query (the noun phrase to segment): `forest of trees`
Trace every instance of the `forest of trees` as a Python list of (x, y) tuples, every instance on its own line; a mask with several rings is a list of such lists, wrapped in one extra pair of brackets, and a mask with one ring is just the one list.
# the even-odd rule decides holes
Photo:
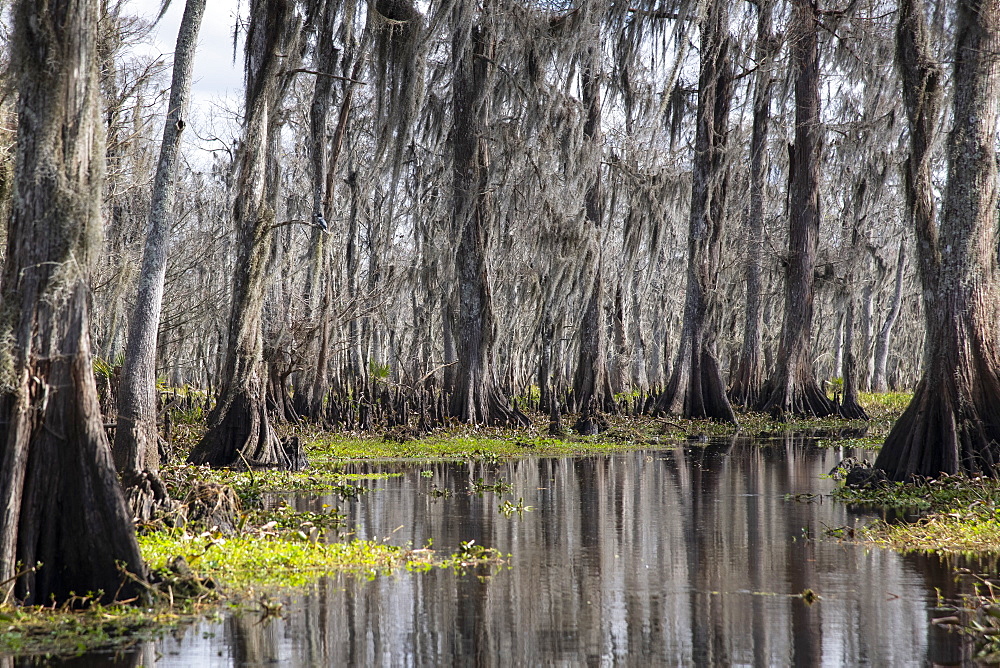
[[(639, 7), (600, 2), (549, 4), (443, 2), (421, 7), (396, 0), (365, 5), (313, 2), (252, 2), (245, 31), (246, 102), (238, 113), (241, 133), (211, 159), (181, 161), (170, 222), (155, 376), (165, 386), (202, 388), (213, 396), (266, 395), (266, 407), (240, 408), (281, 420), (304, 418), (356, 428), (401, 421), (398, 410), (367, 408), (387, 391), (409, 402), (408, 413), (442, 413), (473, 422), (518, 423), (528, 406), (547, 411), (553, 398), (569, 410), (635, 410), (635, 398), (657, 397), (641, 409), (732, 417), (725, 390), (736, 404), (824, 414), (842, 409), (851, 391), (914, 387), (923, 367), (922, 304), (903, 178), (908, 132), (894, 55), (895, 3), (854, 4), (805, 16), (811, 4), (715, 2)], [(144, 26), (127, 17), (128, 3), (108, 3), (110, 42), (102, 75), (108, 143), (104, 252), (92, 279), (95, 353), (112, 368), (122, 360), (137, 294), (158, 151), (167, 77), (161, 68), (125, 56)], [(935, 187), (945, 180), (943, 129), (931, 149)], [(928, 16), (928, 31), (951, 31), (949, 11)], [(764, 388), (790, 384), (804, 387), (787, 399), (764, 394)], [(842, 384), (848, 381), (837, 407), (826, 396)]]
[[(668, 414), (736, 421), (739, 406), (774, 414), (864, 417), (857, 392), (917, 387), (916, 398), (877, 463), (893, 477), (960, 471), (990, 473), (1000, 454), (1000, 361), (997, 348), (996, 130), (1000, 10), (987, 0), (657, 1), (377, 0), (249, 0), (234, 33), (246, 72), (244, 102), (233, 113), (237, 136), (218, 138), (212, 155), (184, 155), (183, 137), (215, 132), (205, 118), (186, 111), (203, 0), (187, 0), (173, 66), (134, 55), (151, 28), (122, 0), (20, 0), (11, 7), (0, 196), (5, 225), (0, 370), (3, 374), (0, 581), (10, 582), (16, 564), (39, 560), (26, 543), (53, 549), (43, 534), (16, 539), (20, 514), (46, 517), (43, 487), (68, 489), (65, 479), (38, 481), (31, 464), (61, 439), (76, 444), (59, 470), (94, 470), (81, 495), (107, 493), (110, 456), (99, 420), (114, 424), (114, 464), (132, 485), (159, 467), (158, 389), (185, 388), (212, 400), (207, 432), (189, 456), (196, 464), (302, 467), (298, 442), (278, 439), (275, 423), (308, 420), (332, 429), (422, 431), (449, 421), (527, 427), (530, 411), (580, 413), (579, 431), (598, 430), (600, 412)], [(123, 536), (116, 560), (135, 565), (134, 542)], [(59, 582), (33, 585), (42, 595), (61, 592)]]

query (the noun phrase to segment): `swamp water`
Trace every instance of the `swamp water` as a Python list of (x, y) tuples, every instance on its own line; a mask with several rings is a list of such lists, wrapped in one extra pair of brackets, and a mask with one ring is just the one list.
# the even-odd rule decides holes
[[(324, 503), (341, 508), (357, 536), (422, 547), (433, 539), (433, 548), (449, 553), (468, 540), (512, 554), (508, 565), (461, 574), (448, 570), (380, 576), (371, 581), (354, 576), (336, 576), (286, 598), (282, 617), (264, 619), (252, 613), (195, 624), (159, 641), (139, 646), (133, 656), (80, 656), (73, 665), (240, 666), (406, 666), (479, 665), (545, 666), (658, 665), (851, 666), (962, 665), (972, 650), (958, 637), (929, 624), (938, 615), (936, 587), (947, 597), (956, 594), (952, 566), (930, 556), (904, 555), (844, 542), (825, 535), (825, 529), (864, 525), (875, 515), (855, 512), (826, 496), (836, 483), (822, 476), (850, 452), (840, 448), (819, 449), (803, 437), (754, 442), (738, 438), (704, 445), (570, 458), (528, 458), (497, 463), (472, 462), (369, 464), (358, 471), (403, 473), (397, 477), (360, 481), (375, 490), (351, 501), (319, 496), (293, 498), (300, 510), (319, 510)], [(466, 493), (480, 477), (487, 483), (505, 480), (511, 491)], [(505, 515), (499, 504), (520, 499), (533, 510)], [(454, 490), (448, 499), (431, 495), (433, 487)], [(810, 605), (799, 595), (807, 589), (821, 597)]]

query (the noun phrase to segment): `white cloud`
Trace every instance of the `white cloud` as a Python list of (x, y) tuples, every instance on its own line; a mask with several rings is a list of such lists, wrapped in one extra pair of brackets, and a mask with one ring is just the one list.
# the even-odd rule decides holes
[[(241, 8), (239, 0), (208, 0), (199, 36), (194, 66), (191, 108), (188, 115), (196, 124), (201, 134), (223, 136), (231, 133), (233, 126), (228, 114), (219, 112), (219, 108), (231, 110), (239, 109), (243, 93), (242, 42), (237, 46), (235, 62), (233, 56), (233, 32), (238, 20), (238, 11), (246, 9), (246, 1)], [(185, 6), (185, 0), (171, 0), (170, 6), (164, 16), (154, 28), (150, 43), (137, 47), (137, 51), (156, 57), (162, 55), (167, 62), (171, 62), (180, 23)], [(126, 10), (151, 21), (155, 19), (162, 0), (131, 0), (126, 6)], [(218, 148), (218, 144), (200, 142), (189, 136), (186, 140), (203, 149)]]

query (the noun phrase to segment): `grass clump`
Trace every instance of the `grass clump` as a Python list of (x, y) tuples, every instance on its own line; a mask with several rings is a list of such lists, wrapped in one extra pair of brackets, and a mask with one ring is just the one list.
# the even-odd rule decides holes
[(922, 511), (944, 514), (965, 510), (975, 510), (1000, 505), (1000, 480), (980, 477), (970, 478), (960, 474), (932, 479), (919, 479), (912, 482), (888, 482), (857, 488), (845, 486), (838, 487), (834, 492), (835, 497), (850, 504), (862, 506)]
[(865, 529), (865, 537), (881, 546), (903, 551), (916, 550), (944, 553), (969, 554), (1000, 553), (1000, 512), (996, 509), (977, 508), (972, 510), (957, 510), (950, 512), (932, 514), (912, 523), (878, 523)]
[(1000, 480), (957, 475), (931, 479), (923, 479), (908, 483), (886, 482), (859, 488), (839, 487), (833, 492), (836, 498), (854, 505), (920, 513), (919, 519), (911, 522), (877, 522), (866, 528), (863, 535), (868, 540), (885, 547), (900, 550), (922, 550), (943, 553), (1000, 553)]

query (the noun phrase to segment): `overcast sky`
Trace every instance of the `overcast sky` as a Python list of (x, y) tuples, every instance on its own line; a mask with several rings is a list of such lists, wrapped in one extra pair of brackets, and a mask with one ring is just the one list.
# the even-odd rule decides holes
[[(195, 65), (195, 77), (194, 90), (200, 102), (212, 96), (238, 95), (242, 89), (242, 67), (233, 65), (232, 33), (240, 3), (236, 0), (208, 0), (200, 35)], [(172, 54), (176, 43), (177, 32), (186, 0), (172, 0), (166, 14), (154, 30), (154, 49), (163, 54)], [(156, 15), (162, 0), (131, 0), (130, 5), (134, 13), (152, 20)], [(242, 53), (237, 53), (241, 63)]]
[[(238, 108), (242, 98), (243, 79), (242, 68), (242, 44), (237, 54), (237, 65), (233, 61), (232, 35), (238, 11), (246, 9), (247, 1), (243, 1), (241, 9), (239, 0), (208, 0), (199, 38), (194, 70), (194, 80), (192, 94), (192, 108), (189, 115), (205, 134), (213, 134), (210, 124), (220, 137), (228, 133), (218, 126), (221, 120), (209, 121), (209, 117), (221, 115), (216, 113), (219, 107)], [(172, 54), (176, 44), (177, 33), (185, 5), (185, 0), (171, 0), (169, 10), (154, 29), (153, 44), (141, 48), (153, 56), (163, 55), (168, 64), (172, 64)], [(162, 0), (129, 0), (127, 7), (133, 13), (151, 20), (155, 19)], [(189, 136), (184, 139), (190, 144), (208, 148), (212, 146), (197, 141), (195, 137)]]

